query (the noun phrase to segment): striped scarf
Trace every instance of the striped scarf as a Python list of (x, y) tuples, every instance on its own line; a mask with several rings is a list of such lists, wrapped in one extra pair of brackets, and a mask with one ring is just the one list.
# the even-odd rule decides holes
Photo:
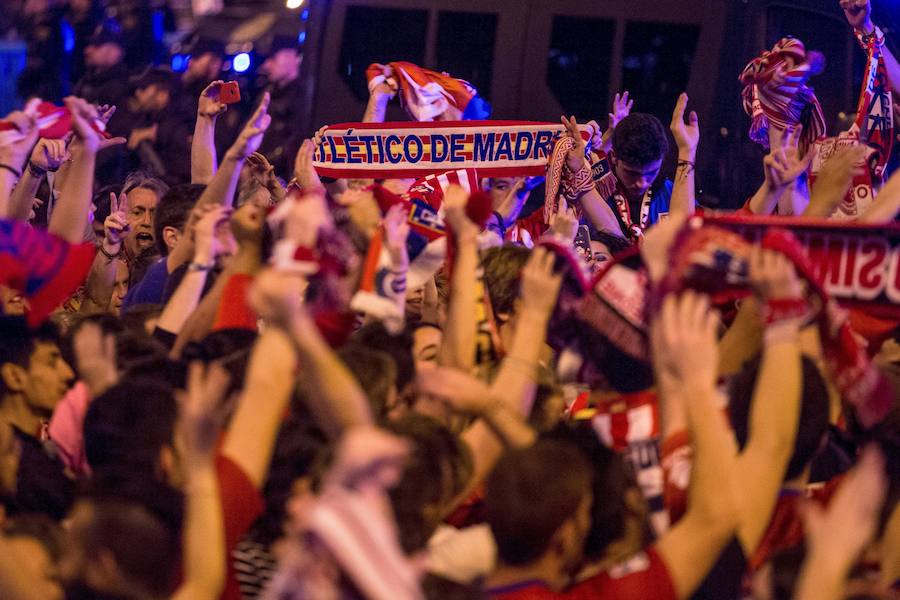
[(775, 44), (771, 51), (765, 51), (758, 57), (747, 64), (740, 77), (740, 81), (744, 86), (742, 93), (743, 108), (751, 118), (750, 139), (769, 149), (769, 127), (773, 125), (784, 130), (800, 125), (803, 129), (802, 140), (807, 148), (825, 134), (826, 126), (822, 110), (813, 90), (806, 84), (810, 77), (821, 72), (824, 67), (824, 59), (820, 52), (806, 52), (803, 42), (788, 36)]

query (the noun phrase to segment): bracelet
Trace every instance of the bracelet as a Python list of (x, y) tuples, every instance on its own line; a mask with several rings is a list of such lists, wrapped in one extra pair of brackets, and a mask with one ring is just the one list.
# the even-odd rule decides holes
[(6, 164), (0, 163), (0, 169), (4, 169), (10, 172), (16, 176), (16, 178), (21, 178), (22, 173), (11, 166)]
[(116, 253), (112, 254), (106, 251), (104, 247), (102, 241), (98, 248), (101, 254), (103, 254), (107, 259), (109, 263), (116, 259), (121, 255), (122, 251), (122, 246), (120, 241), (119, 249)]
[(210, 261), (212, 262), (206, 264), (202, 263), (193, 262), (189, 263), (187, 269), (188, 271), (203, 272), (207, 272), (212, 270), (215, 266), (215, 261)]
[(679, 159), (678, 158), (676, 165), (676, 169), (687, 166), (691, 167), (693, 170), (695, 167), (695, 162), (687, 160)]
[(880, 48), (884, 46), (884, 42), (885, 40), (883, 31), (878, 26), (874, 26), (873, 32), (869, 34), (866, 34), (858, 30), (853, 30), (862, 49), (868, 50), (869, 46), (873, 44), (875, 48)]

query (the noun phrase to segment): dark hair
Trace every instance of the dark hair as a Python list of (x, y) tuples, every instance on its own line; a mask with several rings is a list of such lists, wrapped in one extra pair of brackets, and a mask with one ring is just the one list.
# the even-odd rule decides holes
[(773, 600), (790, 600), (795, 597), (794, 593), (801, 569), (806, 557), (806, 546), (802, 544), (781, 549), (772, 554), (770, 561), (771, 567), (769, 588)]
[(397, 389), (402, 391), (415, 378), (415, 368), (412, 355), (413, 341), (412, 335), (409, 331), (405, 330), (394, 336), (387, 331), (382, 322), (378, 321), (364, 325), (351, 336), (350, 343), (364, 347), (383, 351), (392, 357), (396, 367), (396, 383)]
[(3, 529), (5, 535), (9, 538), (19, 538), (26, 537), (36, 540), (47, 552), (54, 564), (61, 558), (64, 535), (63, 529), (47, 515), (36, 513), (16, 516), (5, 523)]
[(515, 301), (519, 295), (521, 273), (530, 255), (531, 251), (523, 246), (510, 244), (488, 249), (483, 255), (481, 263), (484, 270), (484, 282), (488, 291), (492, 308), (495, 314), (512, 314)]
[[(29, 328), (25, 319), (17, 316), (0, 316), (0, 367), (7, 363), (15, 364), (26, 369), (29, 367), (31, 357), (38, 343), (59, 343), (58, 329), (51, 321), (47, 321), (33, 329)], [(0, 401), (7, 392), (4, 380), (0, 376)]]
[(165, 446), (172, 445), (177, 412), (173, 388), (153, 379), (143, 378), (125, 379), (102, 394), (91, 403), (84, 420), (84, 441), (86, 460), (96, 474), (106, 469), (125, 469), (152, 477), (156, 475), (160, 450)]
[(509, 451), (500, 460), (486, 482), (485, 515), (497, 544), (499, 560), (508, 565), (522, 566), (532, 563), (545, 553), (555, 533), (569, 519), (574, 516), (579, 505), (589, 491), (591, 483), (590, 467), (582, 452), (570, 442), (544, 439), (527, 448)]
[(167, 256), (169, 251), (163, 238), (163, 228), (172, 227), (182, 232), (192, 209), (207, 186), (199, 184), (181, 184), (168, 189), (161, 198), (154, 215), (153, 229), (157, 248), (162, 256)]
[(256, 331), (240, 328), (228, 328), (212, 332), (198, 342), (191, 342), (186, 345), (182, 354), (182, 362), (189, 363), (194, 360), (199, 360), (205, 363), (217, 362), (227, 370), (231, 378), (228, 394), (237, 391), (243, 388), (251, 350), (258, 335)]
[(183, 513), (183, 499), (176, 491), (151, 480), (131, 478), (131, 490), (99, 491), (80, 499), (91, 507), (91, 516), (84, 532), (84, 552), (95, 557), (104, 549), (110, 552), (127, 580), (142, 590), (156, 597), (167, 597), (173, 590), (176, 574), (181, 561), (180, 544), (181, 517)]
[(396, 388), (397, 374), (397, 367), (391, 355), (386, 352), (357, 344), (350, 343), (338, 350), (337, 354), (351, 372), (368, 397), (373, 414), (377, 420), (386, 419), (389, 408), (388, 399), (392, 386)]
[(624, 238), (616, 236), (607, 232), (592, 228), (589, 230), (590, 240), (599, 242), (606, 246), (612, 255), (618, 254), (628, 249), (633, 247), (633, 244)]
[(387, 428), (411, 441), (411, 451), (401, 480), (390, 492), (391, 502), (396, 518), (401, 545), (406, 553), (412, 553), (423, 549), (439, 523), (440, 511), (450, 500), (463, 491), (472, 474), (472, 458), (466, 445), (447, 427), (433, 418), (411, 413), (394, 422), (386, 424)]
[[(821, 445), (829, 423), (829, 402), (826, 384), (816, 365), (810, 358), (802, 356), (802, 393), (799, 419), (793, 453), (788, 464), (784, 480), (789, 480), (801, 475)], [(740, 448), (744, 447), (748, 439), (750, 426), (749, 422), (753, 396), (761, 362), (761, 355), (757, 355), (745, 364), (743, 368), (732, 380), (729, 386), (729, 415), (736, 440)]]
[(655, 116), (643, 113), (632, 113), (620, 122), (614, 130), (612, 140), (612, 149), (617, 159), (636, 167), (642, 167), (657, 161), (662, 160), (668, 151), (668, 144), (666, 131), (659, 119)]

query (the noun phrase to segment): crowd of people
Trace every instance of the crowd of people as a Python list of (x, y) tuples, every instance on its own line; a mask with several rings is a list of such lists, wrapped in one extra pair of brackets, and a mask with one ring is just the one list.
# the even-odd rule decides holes
[[(830, 150), (809, 79), (818, 70), (817, 56), (789, 37), (748, 65), (741, 78), (753, 139), (766, 147), (764, 184), (729, 221), (762, 228), (752, 240), (702, 220), (716, 216), (698, 209), (694, 174), (701, 129), (685, 93), (679, 97), (669, 125), (633, 109), (640, 99), (617, 93), (605, 127), (563, 116), (542, 176), (479, 177), (470, 170), (413, 178), (366, 176), (374, 153), (402, 161), (389, 142), (336, 150), (335, 133), (326, 127), (302, 141), (292, 123), (301, 54), (294, 39), (277, 39), (263, 68), (270, 80), (244, 115), (220, 76), (223, 48), (213, 40), (197, 40), (188, 69), (180, 76), (152, 67), (129, 80), (122, 33), (103, 24), (84, 40), (84, 71), (59, 109), (28, 92), (24, 106), (0, 121), (0, 597), (5, 600), (324, 599), (734, 598), (815, 600), (900, 597), (900, 319), (837, 303), (792, 229), (828, 217), (871, 232), (885, 252), (896, 252), (900, 176), (883, 172), (890, 154), (890, 117), (842, 135)], [(413, 120), (488, 125), (489, 107), (468, 83), (402, 61), (368, 68), (370, 98), (362, 122), (383, 123), (387, 104), (397, 98)], [(900, 67), (871, 18), (870, 0), (839, 0), (873, 74), (860, 106), (865, 114), (900, 85)], [(316, 172), (343, 155), (346, 178)], [(526, 215), (529, 197), (544, 184), (544, 205)], [(669, 152), (678, 153), (671, 180), (660, 168)]]

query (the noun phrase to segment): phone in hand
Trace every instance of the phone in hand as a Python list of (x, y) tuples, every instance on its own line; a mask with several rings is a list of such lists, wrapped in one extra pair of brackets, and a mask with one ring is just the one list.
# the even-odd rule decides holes
[(219, 87), (219, 102), (228, 105), (238, 103), (241, 99), (240, 87), (236, 81), (223, 82)]

